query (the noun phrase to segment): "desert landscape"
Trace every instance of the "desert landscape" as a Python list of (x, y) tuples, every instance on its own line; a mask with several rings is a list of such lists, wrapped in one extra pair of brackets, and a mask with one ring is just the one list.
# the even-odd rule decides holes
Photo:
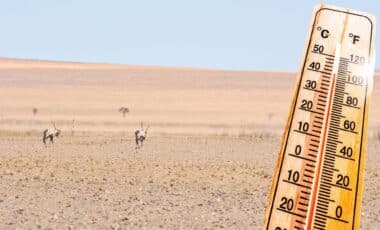
[[(223, 229), (261, 229), (271, 182), (292, 97), (296, 74), (291, 72), (234, 71), (201, 69), (37, 61), (30, 60), (0, 59), (0, 229)], [(376, 73), (369, 125), (369, 135), (361, 223), (362, 229), (377, 229), (380, 222), (380, 105), (378, 99), (380, 95), (380, 74)], [(52, 120), (62, 132), (53, 145), (44, 146), (42, 139), (43, 129), (52, 128)], [(143, 149), (135, 149), (134, 131), (140, 127), (140, 121), (149, 129)], [(122, 107), (130, 109), (124, 116), (118, 110)]]

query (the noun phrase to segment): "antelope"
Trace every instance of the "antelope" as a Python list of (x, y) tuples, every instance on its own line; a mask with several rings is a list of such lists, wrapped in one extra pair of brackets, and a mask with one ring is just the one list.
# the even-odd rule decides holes
[(145, 132), (143, 128), (143, 124), (141, 121), (141, 129), (135, 131), (135, 137), (136, 145), (136, 149), (142, 148), (143, 146), (143, 141), (146, 139), (149, 126), (145, 129)]
[(52, 121), (51, 121), (53, 125), (54, 129), (46, 129), (43, 131), (43, 135), (42, 140), (46, 148), (47, 145), (46, 140), (49, 139), (52, 144), (54, 144), (53, 140), (55, 136), (56, 137), (59, 138), (57, 137), (61, 134), (61, 130), (57, 129), (55, 123)]

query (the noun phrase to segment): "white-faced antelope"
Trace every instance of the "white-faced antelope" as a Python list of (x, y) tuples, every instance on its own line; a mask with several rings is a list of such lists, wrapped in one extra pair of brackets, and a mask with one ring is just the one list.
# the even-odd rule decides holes
[(135, 131), (135, 137), (136, 145), (136, 149), (142, 148), (143, 147), (143, 143), (147, 136), (147, 134), (149, 126), (145, 129), (145, 132), (143, 128), (143, 124), (141, 121), (141, 129)]
[(61, 130), (57, 129), (55, 124), (56, 123), (52, 122), (54, 128), (52, 129), (53, 128), (46, 129), (43, 131), (43, 135), (42, 140), (46, 148), (47, 145), (46, 140), (50, 139), (50, 141), (53, 145), (54, 142), (53, 140), (55, 136), (56, 137), (57, 137), (61, 134)]

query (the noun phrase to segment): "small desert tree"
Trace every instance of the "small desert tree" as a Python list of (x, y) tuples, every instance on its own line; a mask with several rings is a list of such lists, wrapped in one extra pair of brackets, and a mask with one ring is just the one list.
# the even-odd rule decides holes
[(36, 115), (38, 112), (38, 108), (34, 107), (32, 110), (33, 116), (37, 116)]
[(121, 113), (122, 113), (122, 114), (125, 119), (125, 115), (130, 112), (129, 108), (125, 107), (121, 107), (121, 109), (120, 107), (118, 111)]

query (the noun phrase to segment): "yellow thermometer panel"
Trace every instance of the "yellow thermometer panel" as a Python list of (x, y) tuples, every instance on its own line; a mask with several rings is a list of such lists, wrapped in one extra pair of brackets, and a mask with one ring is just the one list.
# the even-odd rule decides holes
[(366, 146), (368, 115), (370, 96), (372, 90), (375, 55), (375, 19), (371, 15), (353, 10), (324, 5), (319, 5), (314, 12), (304, 57), (296, 85), (292, 103), (273, 180), (263, 229), (283, 230), (298, 229), (359, 229), (359, 223), (362, 194)]

